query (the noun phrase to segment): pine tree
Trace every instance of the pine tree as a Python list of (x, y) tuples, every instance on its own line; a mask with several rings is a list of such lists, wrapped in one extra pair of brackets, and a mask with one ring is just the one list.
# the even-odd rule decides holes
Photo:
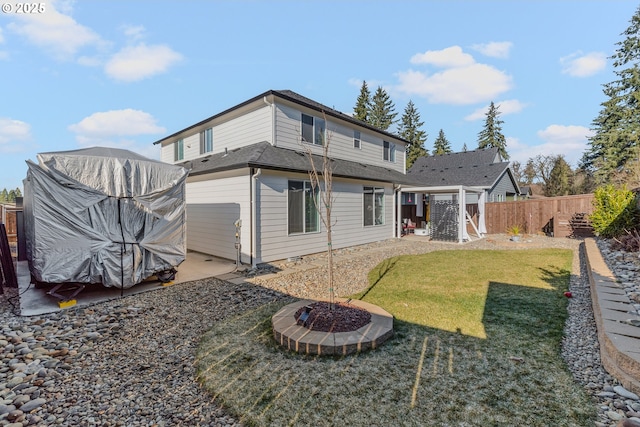
[(504, 160), (508, 160), (509, 156), (506, 150), (506, 140), (502, 132), (502, 127), (503, 121), (499, 119), (500, 114), (499, 107), (496, 107), (493, 101), (492, 101), (486, 114), (485, 124), (483, 130), (478, 133), (478, 149), (493, 148), (497, 148), (500, 155)]
[(371, 108), (369, 112), (368, 123), (382, 130), (387, 130), (394, 122), (397, 115), (395, 111), (395, 106), (386, 91), (379, 85), (371, 101)]
[(466, 143), (464, 143), (462, 149), (463, 152), (467, 152), (468, 150)]
[(617, 80), (604, 85), (603, 92), (608, 99), (601, 104), (602, 109), (592, 123), (594, 134), (589, 140), (589, 147), (582, 158), (580, 167), (589, 172), (593, 172), (595, 181), (600, 184), (616, 179), (623, 183), (627, 174), (635, 174), (638, 167), (638, 140), (640, 133), (640, 63), (640, 7), (631, 19), (630, 25), (621, 35), (626, 37), (624, 41), (617, 43), (618, 48), (612, 56), (614, 69)]
[(368, 123), (369, 117), (369, 112), (371, 108), (371, 96), (366, 81), (363, 81), (361, 88), (360, 93), (357, 99), (356, 104), (354, 108), (354, 118)]
[(534, 162), (533, 158), (529, 158), (522, 173), (523, 180), (523, 184), (529, 185), (532, 184), (537, 176), (536, 168)]
[(550, 171), (548, 180), (544, 187), (544, 194), (549, 197), (569, 195), (571, 191), (572, 178), (573, 172), (570, 166), (565, 160), (563, 155), (558, 155), (553, 160), (553, 166)]
[(420, 129), (424, 124), (424, 122), (420, 121), (420, 115), (412, 101), (409, 101), (405, 109), (398, 128), (398, 135), (410, 142), (407, 147), (406, 164), (407, 169), (411, 167), (418, 157), (428, 156), (428, 150), (424, 147), (427, 137), (427, 133)]
[(0, 202), (8, 202), (9, 200), (9, 194), (6, 188), (4, 188), (0, 194)]
[(15, 189), (14, 191), (13, 189), (9, 191), (8, 196), (8, 201), (14, 203), (16, 200), (16, 196)]
[(438, 135), (434, 143), (434, 155), (439, 155), (449, 153), (453, 152), (452, 151), (450, 143), (446, 138), (443, 130), (441, 128)]
[(16, 198), (17, 197), (22, 197), (22, 194), (20, 188), (16, 188), (15, 191)]

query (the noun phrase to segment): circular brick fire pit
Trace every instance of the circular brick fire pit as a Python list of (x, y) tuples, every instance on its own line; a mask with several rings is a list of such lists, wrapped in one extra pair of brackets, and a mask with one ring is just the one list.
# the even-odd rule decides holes
[(375, 348), (379, 346), (393, 335), (393, 316), (378, 306), (358, 300), (337, 299), (338, 302), (351, 304), (355, 307), (366, 310), (371, 314), (371, 321), (363, 327), (351, 332), (326, 332), (312, 331), (296, 321), (295, 315), (298, 310), (315, 302), (311, 300), (302, 300), (285, 306), (272, 316), (272, 322), (274, 337), (279, 344), (290, 350), (302, 353), (324, 355), (344, 355)]

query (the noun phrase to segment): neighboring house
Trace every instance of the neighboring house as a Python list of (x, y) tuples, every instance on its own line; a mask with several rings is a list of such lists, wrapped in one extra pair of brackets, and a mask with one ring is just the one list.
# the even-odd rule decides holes
[(400, 190), (402, 203), (401, 216), (409, 219), (428, 228), (432, 238), (438, 240), (466, 241), (470, 239), (469, 228), (480, 238), (487, 232), (484, 221), (484, 203), (517, 199), (520, 192), (508, 162), (503, 162), (496, 147), (463, 152), (421, 157), (417, 159), (407, 173), (407, 178), (415, 184), (408, 186), (402, 186)]
[[(309, 176), (310, 162), (307, 152), (313, 153), (314, 163), (321, 171), (323, 143), (328, 140), (333, 171), (332, 247), (335, 249), (387, 239), (396, 236), (395, 217), (398, 186), (406, 182), (405, 159), (407, 141), (288, 90), (271, 90), (155, 142), (161, 146), (161, 161), (179, 164), (191, 170), (186, 186), (187, 218), (187, 249), (229, 259), (237, 259), (236, 240), (240, 243), (241, 262), (255, 264), (325, 251), (327, 247), (325, 228), (315, 207)], [(241, 227), (237, 230), (234, 224), (241, 220)]]
[(527, 199), (531, 198), (533, 196), (532, 187), (530, 186), (520, 186), (520, 198)]
[[(518, 199), (520, 190), (508, 162), (502, 161), (497, 148), (489, 148), (463, 152), (451, 153), (440, 155), (419, 157), (407, 172), (408, 178), (422, 186), (429, 187), (442, 187), (458, 185), (477, 188), (484, 190), (486, 203)], [(474, 204), (473, 200), (467, 201)], [(476, 195), (468, 195), (477, 198)]]

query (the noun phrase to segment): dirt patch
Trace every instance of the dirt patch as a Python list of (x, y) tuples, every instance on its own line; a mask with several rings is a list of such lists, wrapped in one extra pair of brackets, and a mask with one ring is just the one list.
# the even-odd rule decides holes
[(301, 323), (310, 330), (322, 332), (349, 332), (354, 331), (370, 323), (371, 319), (371, 314), (364, 309), (358, 308), (346, 303), (334, 303), (332, 310), (328, 302), (315, 302), (299, 309), (295, 314), (295, 318), (298, 323), (302, 315), (308, 313), (308, 317), (302, 319)]

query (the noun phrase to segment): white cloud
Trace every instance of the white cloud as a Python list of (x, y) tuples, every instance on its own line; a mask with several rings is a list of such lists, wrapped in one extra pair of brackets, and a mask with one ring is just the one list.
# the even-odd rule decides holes
[(144, 38), (145, 32), (146, 30), (144, 26), (140, 25), (135, 26), (133, 25), (125, 25), (121, 27), (123, 32), (130, 40), (135, 41)]
[(142, 111), (130, 109), (96, 112), (75, 124), (69, 126), (69, 130), (75, 133), (79, 145), (84, 147), (95, 146), (102, 146), (129, 149), (150, 158), (159, 159), (159, 153), (157, 148), (148, 143), (141, 145), (131, 138), (134, 135), (161, 134), (166, 132), (165, 128), (158, 126), (155, 119), (148, 113)]
[(0, 44), (4, 43), (5, 39), (4, 41), (3, 30), (1, 26), (0, 29)]
[(97, 112), (85, 118), (78, 123), (69, 126), (69, 130), (75, 133), (80, 137), (91, 138), (105, 138), (115, 136), (127, 136), (147, 134), (157, 134), (166, 132), (165, 128), (157, 125), (155, 119), (148, 113), (139, 110), (127, 109), (122, 110), (113, 110), (105, 112)]
[(68, 3), (47, 2), (46, 7), (46, 13), (36, 14), (17, 14), (11, 15), (17, 19), (7, 26), (10, 30), (26, 38), (31, 43), (41, 48), (60, 60), (71, 60), (81, 48), (91, 46), (102, 46), (104, 43), (99, 35), (89, 28), (78, 23), (71, 16), (60, 13), (54, 5), (60, 5), (65, 12), (70, 12), (70, 7)]
[(486, 56), (491, 57), (499, 58), (503, 59), (508, 58), (510, 50), (513, 45), (511, 42), (492, 42), (484, 44), (475, 44), (470, 47), (477, 51)]
[(461, 47), (457, 46), (453, 46), (439, 51), (427, 51), (424, 53), (414, 55), (409, 61), (413, 64), (427, 64), (442, 68), (464, 67), (473, 65), (475, 62), (472, 56), (463, 52)]
[(607, 59), (605, 54), (601, 52), (593, 52), (583, 55), (580, 51), (559, 59), (562, 67), (562, 73), (575, 77), (588, 77), (593, 75), (604, 69), (605, 69)]
[(30, 125), (24, 122), (17, 120), (4, 117), (0, 117), (0, 152), (6, 153), (7, 152), (17, 152), (21, 150), (24, 144), (15, 144), (13, 143), (28, 141), (31, 139)]
[(473, 64), (468, 66), (448, 69), (431, 75), (420, 71), (411, 70), (397, 73), (399, 83), (395, 89), (410, 95), (416, 95), (426, 98), (429, 102), (437, 104), (467, 105), (490, 100), (511, 89), (513, 85), (511, 77), (488, 65), (482, 64)]
[(408, 95), (424, 97), (431, 103), (437, 104), (466, 105), (489, 101), (509, 90), (513, 87), (512, 77), (490, 65), (477, 63), (471, 55), (464, 53), (459, 46), (454, 46), (438, 51), (428, 51), (424, 53), (414, 55), (411, 59), (412, 64), (425, 64), (445, 69), (431, 74), (425, 71), (411, 69), (397, 73), (398, 83), (392, 90)]
[(588, 145), (588, 137), (594, 133), (591, 130), (583, 126), (567, 125), (550, 125), (545, 129), (538, 131), (537, 135), (543, 142), (540, 144), (531, 146), (523, 144), (517, 139), (511, 138), (507, 138), (507, 148), (512, 160), (516, 160), (524, 164), (530, 158), (540, 155), (563, 155), (565, 159), (572, 167), (576, 167), (583, 154), (586, 150)]
[[(518, 113), (522, 111), (527, 105), (517, 100), (513, 99), (511, 100), (495, 101), (494, 104), (497, 107), (501, 117), (506, 115)], [(472, 113), (464, 118), (467, 121), (473, 121), (486, 118), (486, 114), (489, 108), (489, 104), (477, 109)]]
[(105, 67), (105, 71), (107, 75), (114, 79), (128, 82), (137, 81), (161, 73), (166, 72), (169, 67), (182, 59), (182, 55), (174, 51), (166, 45), (157, 45), (149, 46), (142, 43), (135, 46), (129, 46), (124, 48), (113, 56), (108, 62)]

